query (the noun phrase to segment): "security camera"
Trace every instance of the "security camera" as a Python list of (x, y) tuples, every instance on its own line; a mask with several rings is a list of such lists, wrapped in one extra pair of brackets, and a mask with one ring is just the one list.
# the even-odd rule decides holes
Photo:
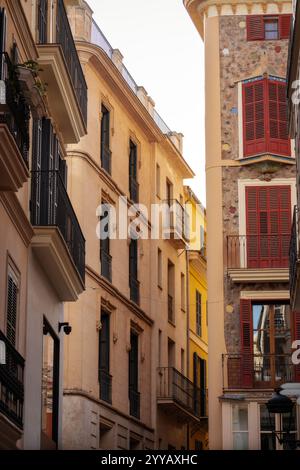
[(68, 322), (63, 322), (65, 323), (59, 323), (59, 333), (63, 327), (64, 333), (68, 336), (72, 332), (72, 328), (69, 324)]

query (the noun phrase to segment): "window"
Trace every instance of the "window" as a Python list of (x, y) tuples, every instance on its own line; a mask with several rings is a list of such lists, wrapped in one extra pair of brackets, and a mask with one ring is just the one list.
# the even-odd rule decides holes
[(108, 109), (102, 104), (101, 111), (102, 115), (101, 124), (101, 166), (107, 173), (111, 174), (111, 162), (110, 139), (110, 113)]
[(4, 8), (0, 8), (0, 80), (3, 80), (5, 77), (4, 66), (5, 68), (5, 61), (4, 54), (3, 54), (6, 50), (6, 24), (7, 26), (6, 12)]
[(204, 247), (205, 249), (205, 233), (204, 228), (201, 224), (200, 229), (200, 249), (201, 251)]
[(174, 301), (174, 293), (175, 285), (174, 287), (175, 277), (175, 268), (173, 263), (169, 260), (168, 261), (168, 321), (172, 323), (173, 325), (175, 322)]
[(256, 155), (268, 152), (277, 155), (291, 156), (291, 151), (290, 140), (288, 134), (288, 126), (286, 90), (286, 83), (284, 79), (268, 78), (256, 78), (243, 83), (243, 131), (244, 137), (243, 141), (244, 151), (244, 157)]
[(133, 202), (137, 203), (139, 198), (139, 186), (137, 180), (137, 146), (131, 139), (130, 141), (130, 145), (129, 166), (129, 182), (130, 198)]
[(131, 239), (129, 247), (129, 279), (130, 295), (130, 299), (139, 305), (139, 292), (138, 269), (138, 241), (135, 239)]
[(232, 418), (233, 440), (233, 450), (248, 450), (248, 405), (232, 405)]
[(289, 249), (291, 226), (291, 186), (252, 186), (246, 188), (246, 222), (247, 268), (265, 268), (288, 267), (289, 259)]
[(184, 375), (185, 371), (185, 353), (184, 349), (181, 349), (181, 374)]
[(194, 408), (195, 412), (198, 416), (202, 416), (202, 417), (207, 415), (206, 389), (207, 385), (206, 380), (206, 375), (207, 373), (206, 368), (207, 366), (206, 361), (198, 356), (196, 352), (193, 355), (193, 382), (196, 387), (200, 390), (200, 395), (196, 394), (194, 398)]
[(196, 290), (196, 333), (198, 336), (202, 336), (202, 308), (201, 304), (202, 300), (202, 297), (199, 291)]
[(162, 359), (162, 331), (160, 330), (158, 330), (158, 366), (161, 367)]
[(110, 373), (110, 315), (106, 312), (102, 310), (101, 313), (101, 328), (99, 334), (99, 372), (100, 394), (100, 399), (110, 403), (112, 402), (111, 377), (109, 371)]
[(6, 335), (9, 342), (14, 346), (16, 346), (17, 332), (17, 319), (18, 315), (19, 293), (19, 280), (14, 272), (10, 266), (8, 270), (7, 287), (7, 296), (6, 319)]
[(48, 23), (48, 1), (46, 0), (38, 0), (38, 6), (37, 23), (38, 43), (41, 44), (45, 44), (47, 43)]
[(162, 287), (162, 252), (160, 248), (158, 248), (157, 257), (157, 273), (158, 285), (161, 289)]
[[(289, 435), (289, 439), (293, 440), (297, 440), (297, 417), (296, 408), (295, 406), (291, 417), (291, 421), (289, 423), (290, 417), (288, 416), (281, 416), (278, 414), (270, 416), (267, 409), (266, 405), (262, 404), (260, 407), (260, 434), (261, 450), (281, 450), (279, 449), (289, 450), (288, 444), (280, 445), (276, 438), (273, 431), (277, 430), (282, 429), (284, 434), (286, 434), (286, 431), (290, 428), (291, 430)], [(285, 436), (281, 436), (284, 438)]]
[(140, 417), (140, 395), (138, 391), (139, 363), (138, 358), (138, 342), (139, 338), (137, 333), (135, 331), (131, 331), (130, 336), (130, 344), (131, 346), (129, 354), (129, 393), (130, 411), (130, 415), (135, 417), (139, 419)]
[(260, 40), (270, 40), (285, 39), (289, 39), (291, 24), (291, 15), (287, 14), (274, 16), (268, 15), (252, 15), (247, 17), (247, 41)]
[(110, 282), (112, 282), (112, 258), (110, 254), (110, 249), (109, 226), (109, 206), (102, 202), (103, 212), (100, 218), (101, 233), (100, 244), (100, 251), (101, 271), (101, 275), (106, 278)]
[(48, 322), (44, 318), (43, 331), (43, 354), (42, 377), (42, 448), (56, 448), (58, 441), (58, 418), (59, 396), (59, 340)]
[[(250, 300), (242, 299), (240, 305), (241, 345), (241, 349), (242, 385), (246, 388), (277, 388), (283, 381), (288, 382), (296, 375), (296, 368), (291, 365), (292, 321), (289, 305), (282, 302), (253, 302)], [(293, 337), (297, 340), (297, 325), (295, 319), (295, 325)]]
[(156, 194), (159, 198), (161, 194), (161, 180), (160, 171), (160, 167), (157, 163), (156, 166)]
[(185, 292), (185, 276), (182, 272), (181, 274), (181, 308), (184, 312), (186, 307)]
[(172, 199), (173, 195), (173, 187), (172, 183), (168, 180), (166, 182), (166, 200), (168, 205), (171, 206)]

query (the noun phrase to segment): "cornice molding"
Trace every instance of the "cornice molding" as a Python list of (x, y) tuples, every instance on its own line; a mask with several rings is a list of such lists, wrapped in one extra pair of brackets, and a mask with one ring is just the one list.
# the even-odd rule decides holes
[(34, 235), (34, 231), (15, 193), (11, 192), (0, 192), (0, 199), (2, 203), (4, 208), (23, 241), (25, 246), (28, 247)]
[(22, 6), (20, 0), (15, 0), (11, 1), (7, 1), (6, 4), (8, 9), (10, 13), (11, 18), (15, 25), (16, 30), (18, 34), (25, 52), (26, 54), (26, 60), (36, 60), (38, 56), (38, 53), (36, 45), (30, 29), (29, 24)]
[[(133, 313), (140, 319), (142, 320), (150, 326), (154, 325), (154, 321), (140, 308), (136, 304), (130, 300), (123, 294), (114, 286), (101, 276), (93, 270), (90, 266), (86, 266), (86, 274), (91, 278), (103, 289), (112, 296), (120, 301)], [(88, 286), (85, 287), (88, 289)]]

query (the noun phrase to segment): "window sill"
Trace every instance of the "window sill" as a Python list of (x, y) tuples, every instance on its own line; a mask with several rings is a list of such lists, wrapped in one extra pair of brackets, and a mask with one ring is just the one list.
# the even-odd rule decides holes
[(262, 153), (264, 154), (257, 154), (257, 155), (241, 157), (235, 160), (240, 164), (243, 165), (247, 165), (255, 163), (270, 161), (271, 162), (294, 164), (295, 164), (295, 158), (291, 156), (275, 155), (267, 153)]

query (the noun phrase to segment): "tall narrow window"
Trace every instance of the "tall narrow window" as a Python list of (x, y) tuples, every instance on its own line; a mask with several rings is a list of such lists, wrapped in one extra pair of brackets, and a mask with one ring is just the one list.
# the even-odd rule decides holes
[(184, 375), (185, 371), (185, 353), (184, 349), (181, 349), (181, 374)]
[(202, 301), (202, 297), (199, 291), (197, 289), (196, 291), (196, 333), (198, 336), (202, 336), (202, 307), (201, 303)]
[(160, 167), (157, 163), (156, 166), (156, 194), (159, 198), (161, 195), (161, 182)]
[(249, 440), (248, 433), (248, 405), (232, 405), (232, 419), (233, 441), (233, 450), (248, 450), (249, 445), (248, 440)]
[(246, 214), (247, 268), (274, 268), (279, 267), (283, 268), (288, 266), (291, 225), (291, 190), (290, 186), (254, 186), (250, 187), (246, 187)]
[(111, 161), (110, 138), (110, 113), (108, 109), (102, 104), (101, 113), (102, 111), (101, 128), (101, 166), (107, 173), (111, 174)]
[(158, 366), (161, 367), (162, 359), (162, 331), (160, 330), (158, 330)]
[(286, 89), (286, 83), (283, 79), (267, 78), (252, 79), (243, 84), (243, 103), (244, 149), (244, 156), (246, 157), (268, 152), (277, 155), (291, 156), (291, 148), (288, 133)]
[(166, 182), (166, 200), (168, 205), (171, 206), (173, 194), (173, 187), (172, 183), (168, 180)]
[(182, 272), (181, 275), (181, 308), (184, 312), (186, 307), (185, 290), (186, 286), (185, 285), (185, 276)]
[(157, 273), (158, 285), (161, 289), (162, 287), (162, 252), (160, 248), (158, 248), (157, 257)]
[(99, 372), (100, 394), (100, 399), (110, 403), (112, 402), (112, 394), (111, 383), (112, 381), (110, 373), (110, 316), (106, 311), (101, 311), (101, 328), (99, 334)]
[(48, 322), (44, 318), (43, 329), (43, 354), (42, 377), (42, 432), (41, 447), (45, 449), (57, 448), (58, 440), (58, 427), (59, 405), (59, 340)]
[(138, 241), (135, 239), (131, 239), (129, 247), (129, 279), (130, 295), (130, 299), (139, 305), (139, 292), (138, 269)]
[(129, 184), (130, 198), (133, 202), (137, 203), (139, 198), (139, 187), (137, 179), (137, 146), (131, 139), (130, 141), (130, 145), (129, 166)]
[(16, 346), (17, 326), (18, 307), (19, 297), (19, 281), (17, 277), (10, 267), (9, 269), (7, 284), (7, 302), (6, 325), (6, 334), (7, 338), (13, 346)]
[(130, 337), (130, 344), (131, 346), (129, 354), (129, 393), (130, 411), (130, 415), (135, 417), (139, 419), (140, 417), (140, 394), (138, 390), (139, 365), (138, 356), (138, 342), (139, 338), (137, 333), (131, 330)]
[(6, 26), (7, 22), (6, 17), (6, 12), (4, 8), (0, 8), (0, 80), (4, 80), (5, 79), (5, 75), (4, 71), (5, 63), (4, 52), (6, 52)]
[(168, 261), (168, 321), (172, 323), (173, 324), (175, 324), (175, 310), (174, 306), (175, 302), (174, 303), (175, 282), (175, 268), (173, 263), (169, 260)]
[(205, 359), (200, 358), (200, 406), (201, 416), (207, 416), (207, 402), (206, 400), (207, 396), (206, 387), (207, 389), (206, 379), (207, 363)]
[(37, 19), (38, 39), (38, 43), (41, 44), (45, 44), (47, 43), (48, 23), (48, 1), (46, 0), (38, 0), (38, 12)]
[(110, 254), (110, 249), (109, 226), (109, 206), (102, 202), (103, 213), (100, 218), (100, 228), (101, 232), (100, 243), (100, 251), (101, 271), (101, 275), (107, 279), (108, 281), (112, 282), (112, 258)]

